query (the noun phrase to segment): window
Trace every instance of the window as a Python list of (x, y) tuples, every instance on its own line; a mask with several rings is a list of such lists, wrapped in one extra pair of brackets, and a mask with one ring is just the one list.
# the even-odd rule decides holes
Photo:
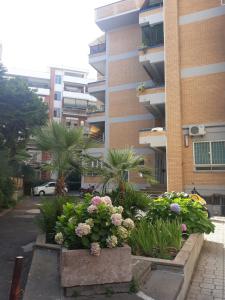
[(61, 101), (62, 98), (61, 93), (62, 92), (57, 92), (59, 91), (55, 92), (54, 96), (54, 100)]
[(48, 186), (51, 187), (55, 187), (57, 185), (54, 183), (49, 183)]
[(98, 176), (100, 175), (100, 171), (103, 167), (103, 163), (102, 161), (97, 159), (98, 160), (91, 161), (90, 166), (88, 167), (91, 169), (87, 172), (87, 176)]
[(62, 76), (60, 75), (56, 75), (55, 78), (55, 83), (57, 84), (61, 84), (62, 82)]
[(194, 145), (194, 153), (195, 169), (198, 170), (225, 170), (225, 141), (215, 141), (211, 142), (195, 142)]
[(61, 116), (61, 112), (60, 108), (55, 108), (54, 111), (53, 115), (55, 116), (53, 117), (60, 118)]

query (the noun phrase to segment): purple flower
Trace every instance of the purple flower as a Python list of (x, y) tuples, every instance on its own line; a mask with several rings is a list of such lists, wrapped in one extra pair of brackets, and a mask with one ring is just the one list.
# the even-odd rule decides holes
[(171, 211), (176, 213), (179, 214), (180, 212), (180, 208), (179, 204), (176, 203), (172, 203), (170, 206)]
[(182, 232), (186, 232), (187, 231), (187, 227), (186, 224), (182, 224), (181, 226)]

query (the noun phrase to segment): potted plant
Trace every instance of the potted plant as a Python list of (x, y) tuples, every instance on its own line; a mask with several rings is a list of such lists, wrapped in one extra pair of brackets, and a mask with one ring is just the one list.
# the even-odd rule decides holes
[(83, 285), (94, 285), (110, 283), (127, 282), (131, 281), (132, 277), (131, 264), (131, 248), (125, 244), (134, 226), (134, 222), (130, 219), (123, 219), (122, 215), (123, 211), (123, 207), (119, 206), (117, 207), (113, 206), (111, 200), (108, 196), (102, 197), (96, 196), (92, 198), (88, 197), (85, 198), (84, 202), (77, 205), (68, 202), (64, 207), (63, 214), (60, 216), (56, 226), (57, 232), (55, 239), (57, 243), (62, 245), (60, 263), (61, 283), (62, 287), (73, 287)]
[(143, 83), (141, 83), (137, 88), (138, 93), (140, 93), (144, 92), (145, 88), (145, 84)]

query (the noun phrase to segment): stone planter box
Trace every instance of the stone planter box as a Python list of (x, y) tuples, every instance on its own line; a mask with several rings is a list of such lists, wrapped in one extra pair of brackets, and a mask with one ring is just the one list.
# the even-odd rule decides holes
[(100, 256), (95, 256), (91, 255), (89, 250), (68, 250), (62, 247), (60, 258), (60, 264), (61, 286), (66, 288), (78, 286), (99, 285), (113, 283), (121, 283), (130, 282), (132, 279), (132, 261), (131, 250), (129, 246), (125, 246), (112, 249), (102, 249)]
[[(167, 300), (173, 299), (180, 300), (184, 300), (189, 286), (191, 281), (192, 275), (194, 271), (204, 240), (204, 234), (192, 234), (185, 243), (177, 255), (174, 260), (170, 260), (139, 256), (133, 256), (133, 260), (151, 262), (152, 274), (151, 276), (153, 277), (154, 270), (163, 271), (165, 270), (167, 278), (176, 276), (176, 281), (180, 280), (181, 284), (177, 284), (177, 290), (173, 292), (171, 298), (167, 296)], [(152, 281), (152, 292), (151, 296), (155, 299), (164, 299), (159, 297), (163, 295), (168, 295), (168, 289), (170, 288), (164, 281), (164, 285), (160, 280), (158, 283)], [(148, 282), (149, 286), (151, 285), (151, 282)]]

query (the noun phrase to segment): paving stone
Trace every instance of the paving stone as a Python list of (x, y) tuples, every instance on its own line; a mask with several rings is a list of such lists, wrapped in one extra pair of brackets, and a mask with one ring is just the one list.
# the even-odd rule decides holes
[(216, 227), (214, 233), (205, 236), (205, 240), (196, 270), (195, 271), (186, 299), (187, 300), (225, 300), (225, 235), (225, 218), (222, 218), (221, 223), (215, 223)]

